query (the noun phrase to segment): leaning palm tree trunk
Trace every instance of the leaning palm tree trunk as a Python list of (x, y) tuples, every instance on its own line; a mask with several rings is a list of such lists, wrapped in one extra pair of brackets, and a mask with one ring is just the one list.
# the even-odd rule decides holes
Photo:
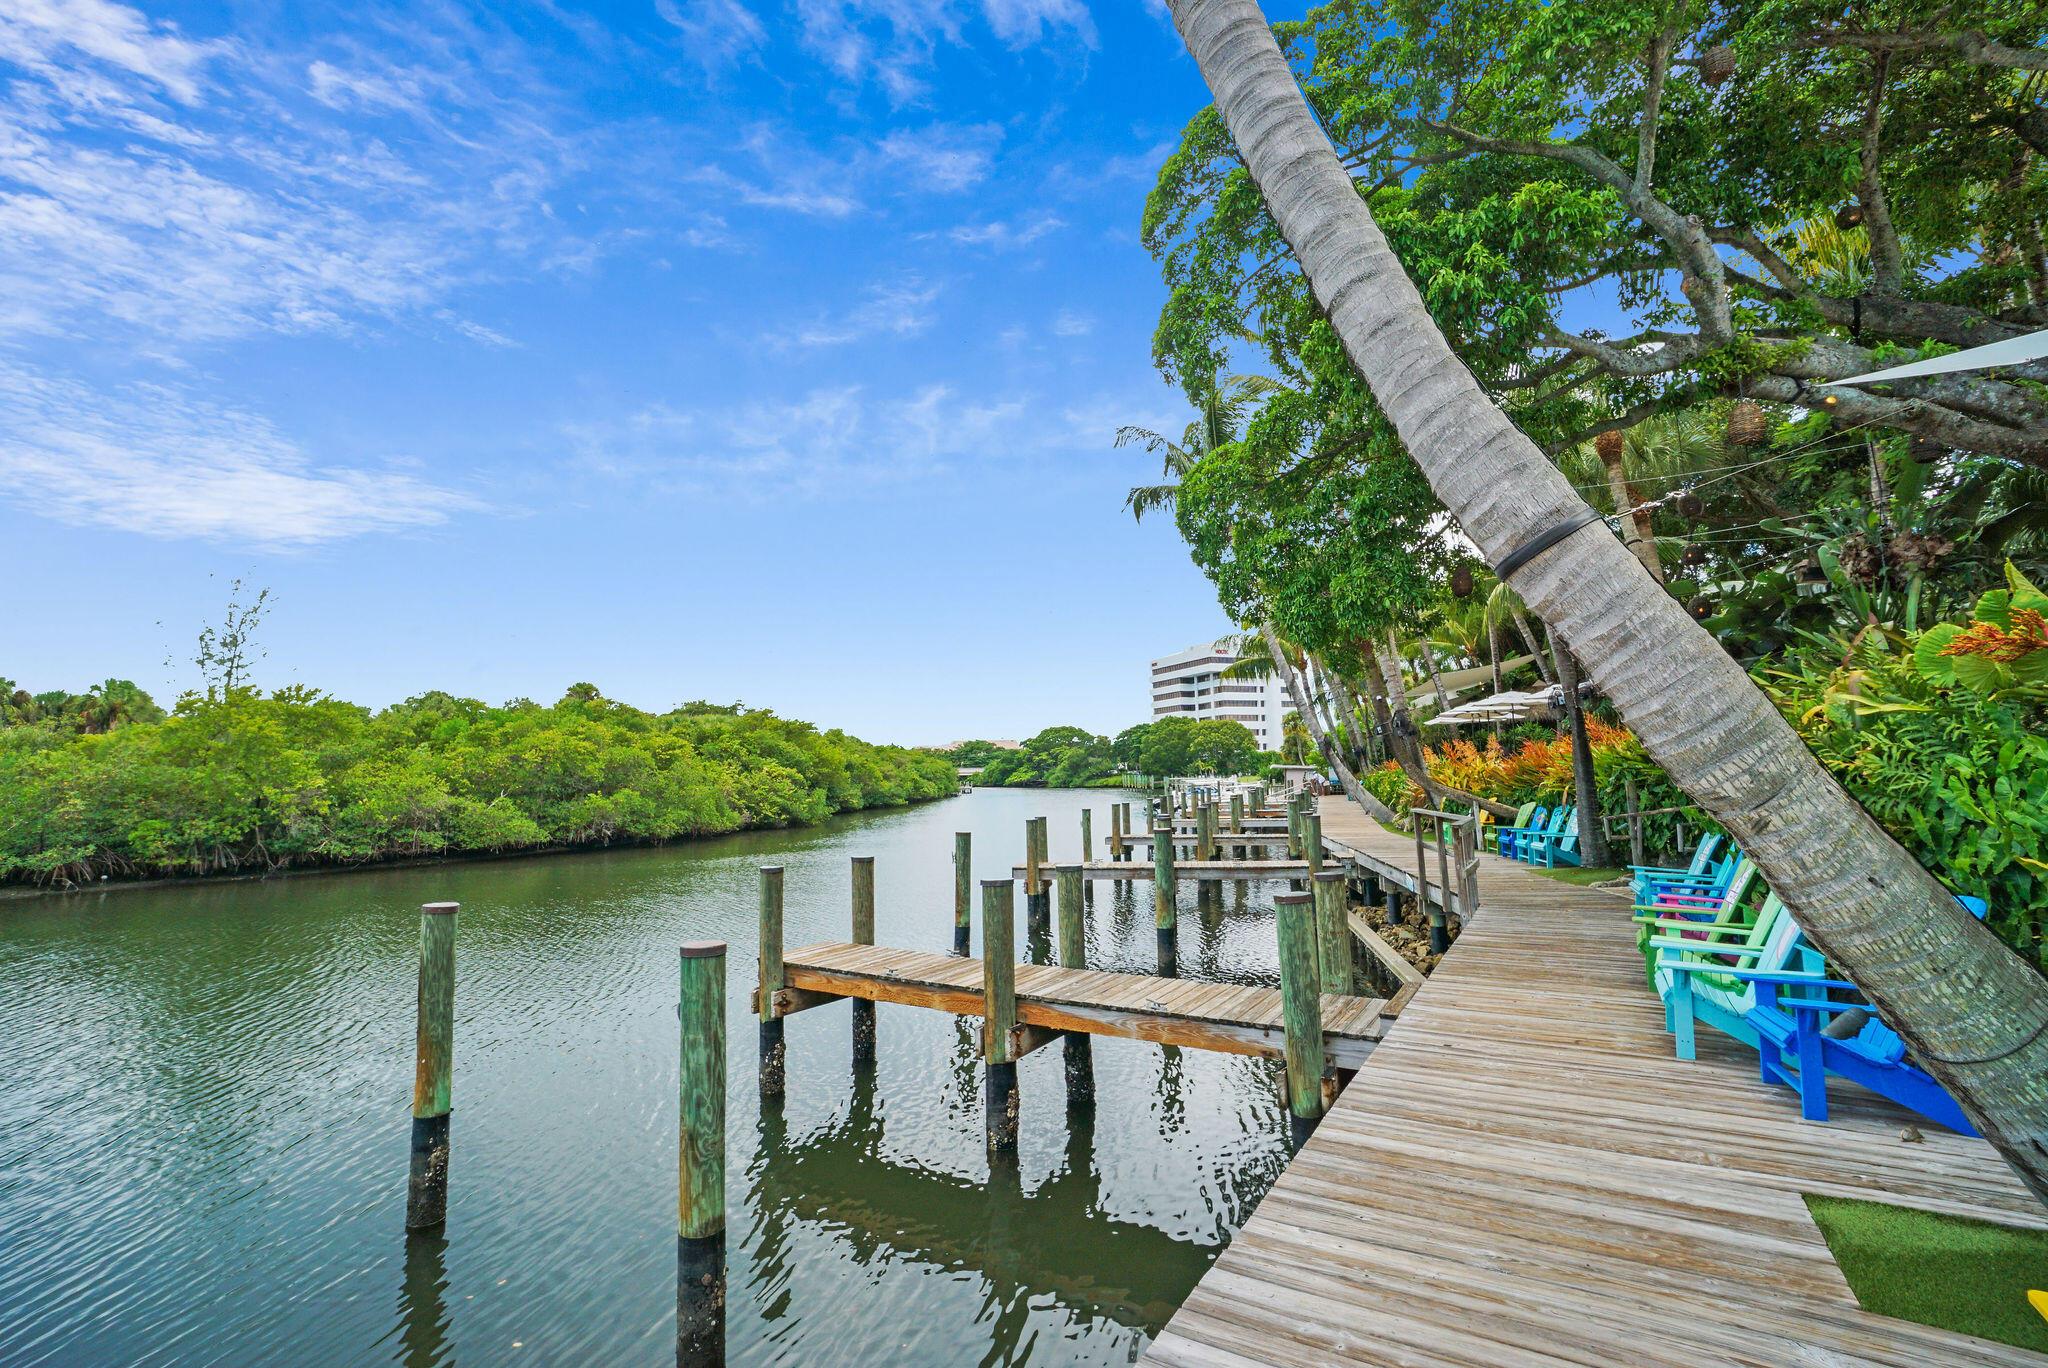
[(1259, 630), (1293, 702), (1323, 761), (1337, 777), (1346, 795), (1377, 821), (1393, 824), (1399, 822), (1399, 816), (1363, 787), (1355, 774), (1340, 755), (1313, 704), (1301, 677), (1293, 667), (1292, 659), (1270, 622), (1261, 621)]
[[(1813, 940), (1856, 981), (2036, 1194), (2048, 1203), (2048, 982), (1995, 940), (1831, 779), (1745, 672), (1663, 591), (1619, 542), (1598, 523), (1582, 527), (1514, 570), (1513, 588), (1580, 650), (1594, 680), (1673, 779), (1749, 852)], [(1167, 0), (1177, 27), (1202, 71), (1241, 156), (1350, 358), (1446, 507), (1494, 566), (1544, 533), (1591, 513), (1565, 478), (1486, 396), (1441, 334), (1305, 102), (1255, 0)]]

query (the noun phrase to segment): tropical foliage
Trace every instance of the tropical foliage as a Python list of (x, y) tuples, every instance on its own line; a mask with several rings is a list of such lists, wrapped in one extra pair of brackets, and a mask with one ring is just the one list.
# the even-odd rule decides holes
[(816, 822), (835, 812), (941, 797), (955, 791), (953, 768), (939, 754), (878, 746), (763, 711), (698, 703), (657, 715), (606, 699), (591, 685), (576, 685), (551, 707), (522, 700), (497, 707), (435, 691), (376, 712), (300, 687), (264, 694), (237, 684), (185, 696), (172, 715), (101, 728), (72, 727), (63, 711), (38, 719), (13, 711), (0, 731), (0, 878), (41, 883), (269, 870), (440, 855), (607, 845)]
[(999, 750), (983, 759), (956, 758), (971, 754), (982, 756), (986, 742), (967, 742), (951, 753), (958, 764), (983, 764), (976, 783), (1003, 786), (1078, 787), (1119, 783), (1133, 775), (1156, 777), (1202, 774), (1248, 774), (1261, 770), (1270, 758), (1259, 752), (1251, 731), (1237, 722), (1171, 716), (1124, 729), (1113, 740), (1070, 725), (1047, 728), (1015, 750)]

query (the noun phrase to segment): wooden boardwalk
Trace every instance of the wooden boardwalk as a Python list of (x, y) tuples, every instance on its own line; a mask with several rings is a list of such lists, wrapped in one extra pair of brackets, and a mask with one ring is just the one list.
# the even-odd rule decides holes
[[(1021, 1025), (1048, 1031), (1073, 1031), (1276, 1058), (1285, 1053), (1279, 990), (1023, 963), (1016, 968), (1017, 1019)], [(785, 951), (784, 970), (787, 986), (814, 999), (799, 998), (799, 1006), (842, 996), (931, 1008), (960, 1015), (981, 1016), (984, 1006), (981, 960), (921, 951), (841, 943), (822, 943)], [(1325, 1050), (1333, 1064), (1346, 1069), (1359, 1068), (1384, 1034), (1389, 1003), (1379, 998), (1327, 994), (1321, 997)]]
[[(1415, 1365), (2048, 1364), (2046, 1356), (1861, 1311), (1800, 1199), (1802, 1193), (1868, 1198), (2031, 1226), (2048, 1226), (2045, 1213), (1986, 1145), (1920, 1122), (1921, 1142), (1901, 1140), (1912, 1116), (1848, 1084), (1834, 1085), (1828, 1124), (1803, 1123), (1791, 1094), (1758, 1081), (1753, 1055), (1706, 1031), (1695, 1063), (1675, 1060), (1634, 944), (1626, 901), (1553, 881), (1491, 855), (1481, 857), (1479, 912), (1253, 1215), (1149, 1350), (1148, 1362), (1192, 1368), (1349, 1363)], [(1325, 844), (1413, 873), (1413, 839), (1385, 832), (1341, 799), (1323, 801)]]
[[(1225, 860), (1176, 860), (1173, 869), (1177, 880), (1308, 879), (1311, 869), (1305, 860)], [(1129, 861), (1091, 861), (1080, 865), (1083, 878), (1093, 880), (1150, 880), (1155, 875), (1150, 861)], [(1059, 863), (1047, 862), (1041, 866), (1042, 876), (1049, 886)], [(1026, 878), (1027, 866), (1020, 863), (1013, 866), (1012, 877), (1020, 880)]]

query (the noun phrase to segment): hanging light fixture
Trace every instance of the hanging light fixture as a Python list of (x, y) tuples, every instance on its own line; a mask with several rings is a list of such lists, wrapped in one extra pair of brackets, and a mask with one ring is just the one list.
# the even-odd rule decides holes
[(1699, 60), (1699, 70), (1703, 83), (1711, 88), (1720, 86), (1733, 75), (1737, 68), (1737, 60), (1733, 49), (1724, 43), (1705, 49)]
[(1728, 446), (1749, 447), (1763, 444), (1769, 440), (1769, 418), (1762, 406), (1752, 400), (1744, 399), (1737, 402), (1730, 410), (1725, 433), (1725, 440)]
[(1468, 599), (1474, 590), (1474, 579), (1470, 564), (1461, 563), (1454, 567), (1450, 575), (1450, 587), (1453, 594), (1459, 599)]

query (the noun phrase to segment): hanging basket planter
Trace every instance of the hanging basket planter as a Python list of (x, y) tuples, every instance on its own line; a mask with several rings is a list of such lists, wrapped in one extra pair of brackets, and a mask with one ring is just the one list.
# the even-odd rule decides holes
[(1695, 493), (1689, 490), (1680, 494), (1673, 502), (1674, 511), (1681, 517), (1689, 521), (1698, 519), (1704, 512), (1704, 501)]
[(1704, 546), (1696, 544), (1688, 544), (1681, 555), (1681, 563), (1689, 567), (1697, 567), (1706, 564), (1709, 556)]
[(1707, 595), (1696, 595), (1688, 601), (1686, 606), (1689, 613), (1695, 620), (1703, 620), (1713, 615), (1714, 607), (1713, 601)]
[(1737, 68), (1736, 55), (1731, 47), (1721, 44), (1709, 48), (1702, 53), (1698, 63), (1702, 82), (1711, 88), (1720, 86), (1734, 74)]
[(1453, 594), (1461, 600), (1470, 597), (1474, 590), (1474, 580), (1473, 573), (1469, 565), (1461, 563), (1454, 568), (1450, 575), (1450, 587)]
[(1725, 433), (1726, 444), (1735, 447), (1749, 447), (1762, 445), (1768, 441), (1770, 434), (1769, 418), (1762, 406), (1754, 401), (1745, 399), (1738, 402), (1730, 410)]
[(1860, 204), (1849, 204), (1838, 209), (1833, 217), (1837, 229), (1847, 230), (1863, 224), (1864, 210)]
[(1603, 462), (1612, 463), (1619, 460), (1622, 456), (1625, 444), (1625, 434), (1617, 429), (1600, 432), (1594, 439), (1595, 450)]

